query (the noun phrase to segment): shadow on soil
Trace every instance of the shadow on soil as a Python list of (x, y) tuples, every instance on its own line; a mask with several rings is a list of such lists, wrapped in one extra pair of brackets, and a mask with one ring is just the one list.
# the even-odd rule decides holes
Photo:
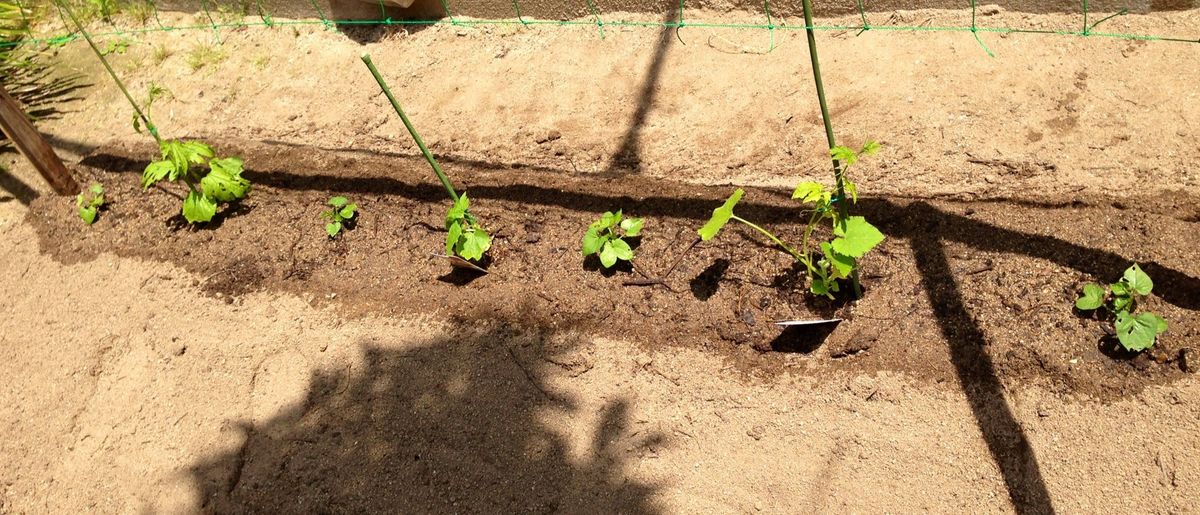
[(426, 346), (393, 350), (370, 340), (358, 342), (365, 359), (345, 372), (313, 373), (306, 401), (258, 425), (242, 424), (245, 441), (237, 450), (194, 465), (191, 472), (205, 512), (229, 513), (368, 512), (432, 513), (654, 513), (660, 511), (652, 500), (656, 487), (633, 478), (627, 469), (631, 458), (651, 446), (663, 445), (664, 437), (655, 434), (631, 436), (628, 401), (616, 398), (600, 409), (583, 456), (555, 429), (542, 422), (545, 416), (592, 417), (570, 399), (556, 393), (544, 384), (548, 376), (565, 372), (552, 362), (586, 349), (588, 342), (571, 341), (542, 332), (522, 333), (501, 322), (491, 331), (433, 338)]
[[(1005, 399), (1002, 386), (988, 351), (984, 333), (965, 304), (945, 251), (945, 241), (958, 242), (982, 251), (1017, 253), (1063, 265), (1096, 277), (1119, 276), (1132, 260), (1122, 255), (1086, 247), (1053, 237), (1015, 231), (941, 210), (923, 201), (905, 202), (866, 198), (857, 203), (858, 212), (870, 218), (888, 237), (907, 240), (913, 245), (923, 285), (932, 305), (938, 324), (949, 345), (950, 356), (981, 433), (1003, 475), (1013, 505), (1020, 513), (1052, 513), (1053, 507), (1031, 445)], [(664, 196), (606, 196), (590, 192), (605, 190), (601, 187), (589, 188), (586, 184), (572, 190), (524, 184), (474, 185), (470, 188), (473, 199), (498, 200), (553, 206), (599, 214), (617, 204), (647, 217), (666, 216), (705, 221), (721, 200), (701, 201)], [(387, 177), (347, 178), (321, 174), (298, 174), (286, 171), (247, 171), (245, 176), (256, 183), (283, 189), (310, 189), (399, 196), (422, 201), (440, 201), (444, 194), (434, 183), (410, 183)], [(1143, 270), (1171, 288), (1155, 292), (1165, 301), (1185, 309), (1200, 310), (1200, 279), (1154, 262), (1144, 262)], [(795, 208), (765, 203), (744, 202), (737, 207), (741, 216), (764, 223), (795, 223)], [(146, 163), (117, 156), (94, 155), (83, 162), (110, 170), (139, 173)], [(596, 181), (578, 176), (577, 182)], [(802, 346), (795, 351), (812, 351)], [(644, 191), (656, 191), (648, 184)]]

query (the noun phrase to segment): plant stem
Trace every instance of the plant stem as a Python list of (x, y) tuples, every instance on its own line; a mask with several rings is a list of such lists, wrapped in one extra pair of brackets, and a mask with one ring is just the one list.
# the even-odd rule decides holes
[(769, 238), (789, 253), (797, 260), (803, 262), (804, 259), (801, 254), (785, 243), (767, 230), (751, 222), (741, 218), (736, 215), (731, 215), (731, 219), (742, 223), (756, 230)]
[(145, 124), (148, 132), (152, 135), (161, 148), (162, 140), (158, 133), (157, 128), (146, 113), (144, 113), (132, 97), (107, 60), (92, 39), (90, 35), (84, 28), (74, 13), (66, 3), (59, 0), (55, 0), (56, 5), (62, 10), (65, 11), (77, 29), (83, 36), (118, 87), (127, 99), (137, 114)]
[(369, 69), (396, 112), (400, 117), (419, 148), (453, 201), (458, 202), (458, 196), (452, 184), (435, 159), (410, 121), (370, 58), (369, 54), (364, 54), (360, 57)]
[[(806, 28), (807, 40), (815, 85), (829, 148), (832, 150), (836, 145), (833, 129), (824, 90), (813, 25), (811, 0), (802, 0), (802, 7)], [(836, 183), (837, 195), (840, 203), (838, 207), (840, 216), (844, 221), (848, 216), (848, 206), (845, 200), (845, 190), (840, 161), (833, 159), (833, 164)], [(851, 274), (852, 283), (856, 298), (861, 298), (862, 292), (857, 267)]]

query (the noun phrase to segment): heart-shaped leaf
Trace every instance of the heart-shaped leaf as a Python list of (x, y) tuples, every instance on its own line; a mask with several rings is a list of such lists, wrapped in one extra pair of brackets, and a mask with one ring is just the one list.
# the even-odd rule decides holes
[(1126, 349), (1132, 351), (1142, 351), (1153, 346), (1160, 329), (1165, 330), (1166, 322), (1155, 314), (1147, 312), (1136, 315), (1132, 315), (1123, 312), (1117, 314), (1117, 319), (1115, 325), (1119, 342)]
[(1132, 292), (1143, 296), (1151, 294), (1153, 283), (1150, 277), (1135, 263), (1124, 272), (1122, 280)]
[(861, 257), (885, 239), (883, 234), (863, 217), (859, 216), (854, 216), (848, 218), (835, 227), (834, 233), (837, 238), (833, 240), (832, 247), (838, 253), (848, 257), (857, 258)]
[(1077, 299), (1075, 304), (1078, 309), (1083, 310), (1094, 310), (1099, 308), (1104, 303), (1105, 292), (1104, 288), (1095, 283), (1089, 283), (1084, 285), (1082, 295)]

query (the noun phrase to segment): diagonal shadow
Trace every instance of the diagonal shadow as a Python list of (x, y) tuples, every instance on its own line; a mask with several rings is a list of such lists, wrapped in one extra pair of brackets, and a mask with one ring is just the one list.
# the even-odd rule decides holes
[(986, 338), (964, 303), (941, 240), (934, 238), (913, 238), (911, 244), (921, 280), (942, 333), (948, 343), (952, 362), (975, 419), (993, 459), (999, 468), (1014, 507), (1019, 514), (1053, 513), (1054, 509), (1033, 449), (1020, 424), (1006, 402), (1001, 384), (990, 356), (985, 350)]
[(546, 387), (547, 376), (564, 372), (548, 360), (563, 354), (586, 352), (588, 343), (535, 330), (525, 334), (511, 330), (507, 323), (490, 324), (485, 320), (471, 320), (460, 327), (500, 327), (487, 333), (463, 328), (415, 347), (397, 347), (370, 340), (358, 341), (364, 359), (344, 371), (314, 372), (305, 401), (256, 424), (242, 423), (244, 443), (234, 450), (197, 463), (191, 469), (193, 483), (200, 494), (199, 511), (221, 513), (553, 513), (656, 513), (661, 511), (652, 500), (658, 487), (636, 478), (629, 469), (631, 458), (664, 443), (665, 437), (655, 434), (633, 436), (628, 401), (615, 398), (598, 410), (597, 424), (582, 423), (591, 442), (578, 450), (561, 433), (561, 428), (544, 422), (547, 413), (579, 419), (594, 413)]
[(0, 190), (11, 194), (11, 198), (0, 197), (0, 202), (10, 201), (15, 198), (19, 202), (24, 205), (28, 205), (38, 197), (39, 193), (32, 187), (2, 167), (0, 167)]
[[(605, 171), (610, 174), (625, 170), (638, 171), (641, 161), (639, 141), (649, 113), (653, 106), (659, 87), (659, 81), (667, 52), (672, 44), (674, 29), (663, 25), (660, 31), (652, 57), (637, 100), (637, 105), (620, 145), (611, 158), (608, 166)], [(672, 22), (680, 13), (676, 10), (666, 12), (664, 23)]]

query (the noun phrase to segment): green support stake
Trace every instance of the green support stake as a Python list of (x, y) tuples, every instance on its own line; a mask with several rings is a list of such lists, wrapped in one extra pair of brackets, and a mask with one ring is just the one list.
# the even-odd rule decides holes
[[(828, 147), (831, 151), (836, 145), (836, 142), (825, 95), (817, 50), (813, 25), (811, 0), (803, 0), (802, 6), (806, 29), (807, 40), (817, 96), (827, 138)], [(840, 162), (836, 159), (832, 160), (837, 191), (839, 215), (844, 221), (848, 216), (848, 204), (846, 200), (845, 187)], [(861, 298), (862, 292), (857, 266), (852, 273), (851, 281), (856, 298)]]
[(458, 202), (458, 196), (451, 182), (427, 147), (397, 100), (373, 63), (369, 54), (363, 54), (361, 58), (368, 68), (397, 113), (427, 161), (453, 201)]
[(76, 16), (66, 3), (59, 0), (55, 0), (55, 4), (60, 10), (60, 12), (65, 11), (76, 28), (81, 33), (113, 80), (132, 106), (138, 116), (146, 126), (147, 130), (154, 138), (160, 147), (162, 146), (162, 140), (158, 133), (157, 128), (153, 123), (147, 114), (144, 113), (129, 93), (126, 88), (91, 37), (89, 33), (85, 30)]

